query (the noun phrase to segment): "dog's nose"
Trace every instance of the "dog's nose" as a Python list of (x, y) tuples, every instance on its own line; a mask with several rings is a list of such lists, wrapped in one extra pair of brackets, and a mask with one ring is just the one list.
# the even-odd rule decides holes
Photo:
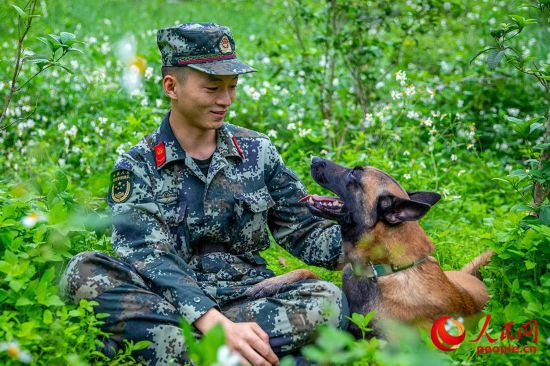
[(311, 161), (311, 165), (318, 165), (322, 163), (323, 163), (323, 159), (319, 157), (316, 156), (312, 156)]

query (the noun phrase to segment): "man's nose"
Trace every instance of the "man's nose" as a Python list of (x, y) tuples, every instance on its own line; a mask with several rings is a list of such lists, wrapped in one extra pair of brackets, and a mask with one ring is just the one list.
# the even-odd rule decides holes
[(227, 89), (225, 89), (218, 95), (217, 102), (220, 105), (226, 106), (227, 107), (231, 105), (232, 103), (231, 90)]

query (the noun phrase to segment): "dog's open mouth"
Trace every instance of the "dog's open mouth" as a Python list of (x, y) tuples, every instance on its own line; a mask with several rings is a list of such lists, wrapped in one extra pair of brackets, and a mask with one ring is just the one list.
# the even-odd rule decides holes
[(307, 195), (299, 200), (302, 202), (306, 202), (307, 207), (314, 215), (319, 216), (330, 219), (337, 219), (341, 217), (343, 213), (344, 202), (338, 198), (324, 196), (314, 195)]

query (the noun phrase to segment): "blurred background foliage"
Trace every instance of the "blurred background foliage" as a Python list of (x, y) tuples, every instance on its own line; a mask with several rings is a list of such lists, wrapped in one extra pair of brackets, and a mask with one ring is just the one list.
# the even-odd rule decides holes
[[(160, 59), (156, 44), (156, 28), (191, 21), (210, 21), (229, 26), (235, 35), (238, 56), (259, 70), (240, 79), (237, 99), (227, 121), (263, 132), (273, 140), (288, 164), (314, 193), (325, 194), (309, 177), (309, 157), (316, 154), (349, 166), (368, 164), (386, 170), (410, 190), (436, 190), (445, 197), (421, 223), (438, 248), (434, 254), (445, 270), (456, 269), (489, 247), (498, 253), (483, 274), (492, 298), (485, 312), (492, 314), (492, 334), (500, 335), (500, 324), (537, 319), (540, 328), (537, 354), (476, 355), (473, 343), (447, 355), (434, 348), (428, 336), (410, 329), (399, 329), (397, 343), (354, 341), (332, 329), (321, 330), (318, 340), (304, 354), (322, 364), (496, 364), (548, 364), (550, 224), (548, 198), (533, 202), (534, 183), (548, 193), (550, 167), (544, 155), (548, 150), (549, 94), (543, 83), (524, 71), (538, 68), (544, 77), (550, 75), (549, 1), (438, 1), (280, 0), (262, 1), (114, 1), (108, 2), (37, 0), (33, 21), (22, 48), (23, 61), (16, 87), (45, 69), (13, 96), (0, 130), (0, 342), (14, 342), (38, 364), (132, 364), (131, 349), (144, 345), (128, 345), (111, 361), (94, 349), (102, 335), (90, 303), (67, 305), (57, 295), (57, 278), (69, 257), (85, 249), (111, 253), (109, 216), (106, 200), (110, 172), (116, 157), (157, 126), (169, 107), (160, 85)], [(24, 20), (10, 2), (0, 3), (0, 100), (8, 96), (17, 55), (18, 24)], [(274, 244), (264, 254), (276, 274), (306, 266)], [(61, 40), (62, 31), (75, 49), (46, 70), (54, 51), (50, 44)], [(511, 15), (534, 20), (510, 40), (501, 37), (515, 21)], [(314, 268), (324, 278), (340, 284), (340, 273)], [(513, 47), (513, 51), (499, 55), (494, 50), (475, 56), (489, 47)], [(0, 351), (0, 363), (15, 364), (21, 361)], [(27, 1), (13, 1), (25, 13)]]

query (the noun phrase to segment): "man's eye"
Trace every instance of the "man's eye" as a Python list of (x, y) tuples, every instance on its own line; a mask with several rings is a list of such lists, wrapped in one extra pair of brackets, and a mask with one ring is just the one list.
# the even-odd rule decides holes
[(207, 90), (211, 91), (215, 91), (219, 88), (215, 87), (206, 87)]
[(232, 89), (236, 89), (237, 87), (237, 85), (231, 85), (230, 88)]

